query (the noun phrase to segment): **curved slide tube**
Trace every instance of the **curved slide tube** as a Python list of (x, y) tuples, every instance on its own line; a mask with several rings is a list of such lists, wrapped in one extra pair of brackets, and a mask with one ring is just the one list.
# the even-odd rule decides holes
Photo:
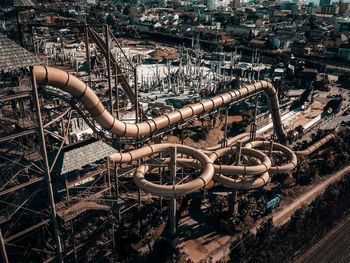
[(314, 151), (322, 146), (334, 138), (335, 138), (335, 135), (331, 134), (329, 134), (310, 146), (306, 149), (301, 151), (296, 151), (295, 153), (299, 156), (305, 156), (310, 154), (314, 152)]
[[(252, 189), (260, 187), (264, 185), (269, 181), (270, 177), (268, 171), (271, 166), (271, 162), (267, 155), (260, 151), (254, 149), (246, 148), (241, 148), (241, 152), (246, 155), (249, 155), (256, 158), (255, 165), (226, 165), (214, 164), (215, 174), (214, 172), (213, 180), (220, 183), (225, 186), (230, 188), (245, 189)], [(215, 152), (210, 154), (209, 158), (213, 163), (220, 157), (225, 155), (229, 153), (236, 153), (236, 147), (228, 147), (226, 148), (222, 148)], [(177, 158), (177, 164), (182, 167), (187, 167), (200, 168), (202, 167), (201, 163), (194, 159)], [(160, 163), (168, 163), (170, 158), (165, 158), (151, 164), (151, 166), (156, 166)], [(227, 176), (237, 177), (233, 179)]]
[[(260, 160), (261, 164), (255, 166), (239, 165), (224, 165), (214, 164), (216, 174), (239, 175), (248, 176), (253, 175), (260, 174), (269, 170), (271, 166), (271, 162), (269, 157), (265, 154), (260, 151), (253, 149), (243, 147), (241, 150), (241, 154), (249, 155), (256, 158)], [(220, 157), (230, 153), (234, 154), (236, 152), (236, 148), (232, 147), (228, 147), (226, 148), (222, 148), (212, 153), (209, 157), (213, 163)]]
[[(201, 150), (182, 145), (176, 145), (181, 153), (191, 156), (193, 158), (177, 158), (177, 165), (183, 167), (190, 167), (203, 169), (202, 175), (193, 181), (182, 185), (176, 185), (174, 189), (172, 186), (155, 184), (146, 180), (145, 175), (149, 170), (157, 166), (161, 163), (169, 163), (169, 158), (164, 158), (145, 164), (140, 165), (134, 175), (134, 180), (138, 187), (147, 192), (155, 195), (171, 197), (171, 196), (186, 195), (206, 186), (209, 182), (212, 179), (228, 188), (241, 189), (254, 189), (259, 188), (267, 184), (270, 179), (269, 173), (284, 173), (290, 171), (296, 167), (297, 163), (297, 158), (295, 153), (287, 147), (277, 143), (273, 144), (273, 152), (277, 154), (283, 154), (289, 159), (289, 163), (278, 166), (272, 166), (270, 158), (264, 153), (255, 148), (261, 148), (265, 149), (270, 147), (270, 141), (255, 141), (246, 144), (241, 150), (242, 154), (251, 156), (255, 158), (256, 165), (251, 166), (245, 165), (219, 165), (214, 163), (218, 158), (229, 153), (234, 154), (237, 148), (233, 147), (228, 147), (219, 149), (208, 156), (204, 154)], [(153, 155), (153, 154), (163, 152), (169, 152), (169, 149), (175, 144), (157, 144), (155, 145), (149, 145), (143, 148), (124, 153), (115, 153), (109, 157), (112, 161), (120, 163), (130, 162)], [(297, 153), (303, 152), (309, 154), (336, 136), (332, 135), (327, 135), (304, 151), (296, 152)]]
[[(270, 167), (269, 172), (273, 173), (274, 174), (284, 173), (288, 172), (292, 170), (296, 167), (298, 162), (296, 154), (290, 149), (287, 147), (283, 145), (277, 143), (273, 143), (273, 150), (277, 150), (278, 154), (280, 152), (286, 156), (289, 160), (290, 161), (286, 164), (278, 166), (274, 166)], [(244, 146), (246, 147), (251, 148), (261, 148), (268, 149), (270, 146), (270, 141), (254, 141), (252, 142), (248, 143)]]
[(177, 152), (191, 156), (194, 160), (198, 160), (203, 171), (201, 175), (192, 181), (186, 183), (173, 186), (171, 185), (161, 185), (150, 182), (145, 178), (145, 174), (149, 171), (151, 165), (145, 164), (141, 164), (137, 169), (134, 175), (134, 181), (137, 186), (144, 191), (154, 195), (167, 197), (176, 196), (183, 196), (196, 191), (202, 188), (205, 188), (212, 178), (214, 173), (214, 167), (212, 162), (207, 155), (200, 151), (189, 146), (172, 144), (156, 144), (154, 145), (150, 145), (143, 148), (131, 151), (127, 153), (115, 153), (109, 157), (111, 161), (122, 163), (129, 162), (150, 156), (157, 153), (169, 153), (172, 146), (177, 146)]
[[(239, 166), (231, 165), (214, 165), (215, 169), (215, 174), (213, 180), (217, 182), (228, 188), (241, 189), (253, 189), (261, 187), (268, 183), (270, 176), (268, 172), (271, 166), (271, 162), (269, 157), (265, 154), (260, 151), (254, 149), (246, 148), (241, 148), (242, 155), (243, 154), (251, 155), (259, 160), (258, 164), (254, 166), (238, 165)], [(225, 155), (228, 153), (235, 153), (237, 148), (227, 147), (228, 148), (223, 148), (211, 154), (209, 158), (214, 162), (220, 157)]]
[(288, 136), (283, 128), (279, 109), (279, 104), (276, 91), (272, 84), (266, 81), (260, 81), (250, 85), (245, 85), (240, 88), (197, 103), (188, 105), (183, 108), (141, 123), (125, 123), (113, 117), (105, 108), (92, 89), (91, 89), (82, 81), (76, 77), (56, 68), (40, 66), (35, 66), (33, 72), (37, 83), (41, 85), (48, 85), (53, 86), (69, 93), (77, 100), (83, 104), (92, 116), (102, 127), (110, 132), (119, 136), (134, 137), (152, 134), (154, 132), (194, 116), (221, 106), (238, 100), (248, 95), (254, 94), (260, 91), (265, 91), (270, 102), (273, 121), (274, 125), (279, 141), (284, 142)]

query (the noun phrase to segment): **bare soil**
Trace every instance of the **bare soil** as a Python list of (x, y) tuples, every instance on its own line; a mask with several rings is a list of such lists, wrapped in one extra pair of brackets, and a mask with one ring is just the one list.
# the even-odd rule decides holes
[(333, 262), (342, 263), (346, 263), (350, 262), (350, 216), (347, 216), (344, 221), (340, 223), (326, 235), (304, 255), (295, 261), (297, 263), (303, 263), (301, 262), (310, 263), (324, 263)]

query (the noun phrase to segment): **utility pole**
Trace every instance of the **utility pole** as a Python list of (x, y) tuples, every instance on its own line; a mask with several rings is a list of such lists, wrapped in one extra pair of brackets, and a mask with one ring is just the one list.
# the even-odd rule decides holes
[(105, 38), (106, 42), (107, 60), (107, 67), (108, 79), (109, 97), (109, 101), (110, 105), (109, 109), (112, 116), (114, 116), (113, 109), (113, 98), (111, 74), (111, 67), (110, 54), (111, 56), (109, 41), (109, 26), (107, 25), (105, 25)]
[(86, 26), (84, 27), (85, 35), (85, 41), (86, 49), (85, 47), (86, 53), (86, 57), (88, 69), (89, 83), (89, 87), (92, 88), (91, 70), (91, 66), (90, 51), (89, 41), (88, 26)]
[[(243, 141), (239, 140), (236, 145), (235, 161), (235, 165), (237, 165), (237, 166), (241, 164), (241, 158), (242, 142)], [(238, 204), (237, 200), (238, 190), (236, 189), (235, 188), (232, 194), (233, 194), (233, 211), (234, 215), (237, 215), (238, 213)]]
[(225, 117), (224, 132), (224, 140), (223, 138), (222, 146), (225, 147), (227, 146), (227, 140), (228, 124), (228, 108), (226, 108), (225, 111)]
[(252, 125), (251, 123), (250, 134), (250, 141), (255, 141), (256, 139), (256, 121), (257, 117), (258, 105), (259, 94), (257, 95), (256, 96), (255, 106), (254, 115), (254, 119)]
[(9, 263), (6, 250), (5, 245), (5, 243), (2, 235), (1, 228), (0, 231), (0, 237), (1, 253), (2, 259), (4, 263)]
[(272, 140), (270, 140), (269, 151), (268, 157), (271, 158), (273, 149), (274, 141)]
[(51, 209), (51, 219), (53, 223), (55, 236), (57, 254), (58, 258), (58, 262), (62, 263), (64, 262), (63, 257), (63, 252), (60, 238), (58, 228), (57, 217), (54, 198), (51, 180), (50, 169), (48, 159), (44, 132), (40, 107), (39, 97), (36, 83), (36, 79), (33, 71), (33, 67), (31, 65), (30, 69), (33, 95), (37, 113), (38, 127), (40, 139), (42, 146), (42, 154), (45, 170), (45, 174), (47, 187), (49, 198)]
[(135, 88), (135, 122), (138, 123), (139, 121), (139, 111), (138, 94), (137, 77), (137, 68), (135, 64), (134, 73), (134, 80), (135, 84), (134, 82)]
[(119, 97), (118, 82), (118, 74), (116, 66), (115, 69), (115, 83), (116, 95), (115, 93), (116, 101), (116, 118), (119, 119)]
[(172, 236), (176, 234), (176, 199), (175, 195), (176, 175), (176, 163), (177, 147), (173, 145), (170, 149), (170, 174), (172, 182), (173, 188), (173, 195), (170, 200), (169, 209), (170, 213), (169, 217), (170, 221), (170, 231), (169, 231)]

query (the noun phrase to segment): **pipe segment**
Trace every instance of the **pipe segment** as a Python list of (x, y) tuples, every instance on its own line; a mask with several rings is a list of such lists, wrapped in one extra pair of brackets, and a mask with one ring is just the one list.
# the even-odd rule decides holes
[(254, 178), (255, 179), (250, 179), (246, 180), (246, 179), (241, 177), (237, 178), (233, 178), (221, 175), (219, 176), (215, 176), (215, 181), (219, 183), (228, 188), (237, 189), (243, 189), (248, 190), (253, 189), (260, 188), (267, 184), (269, 182), (270, 178), (269, 172), (265, 172), (260, 175)]
[[(260, 174), (269, 170), (271, 166), (271, 162), (269, 157), (265, 154), (260, 151), (253, 149), (242, 147), (240, 152), (245, 155), (249, 155), (256, 158), (261, 161), (261, 164), (253, 166), (241, 165), (226, 165), (214, 164), (215, 170), (215, 174), (234, 175), (241, 175), (245, 176), (254, 175)], [(222, 148), (212, 153), (209, 157), (213, 163), (220, 157), (228, 154), (229, 153), (235, 154), (237, 148), (229, 147), (225, 147), (227, 148)]]
[[(220, 165), (214, 164), (215, 172), (213, 180), (229, 188), (240, 189), (253, 189), (261, 187), (266, 184), (267, 184), (270, 179), (270, 176), (268, 172), (271, 166), (271, 162), (267, 155), (257, 150), (249, 148), (243, 147), (241, 149), (242, 154), (251, 156), (257, 158), (256, 163), (258, 165), (251, 166), (241, 165), (237, 166), (233, 165)], [(231, 147), (227, 147), (218, 150), (211, 154), (209, 157), (213, 163), (220, 157), (230, 153), (235, 154), (236, 148)]]
[(161, 185), (150, 182), (145, 178), (145, 174), (149, 171), (152, 165), (143, 163), (139, 166), (136, 171), (133, 178), (136, 185), (145, 192), (150, 193), (154, 195), (166, 197), (179, 196), (183, 196), (199, 190), (199, 189), (204, 188), (212, 179), (214, 172), (214, 167), (212, 162), (209, 157), (200, 151), (188, 146), (169, 144), (157, 144), (129, 152), (129, 155), (125, 154), (110, 156), (110, 159), (115, 161), (124, 162), (141, 158), (162, 152), (170, 153), (170, 146), (177, 146), (177, 153), (182, 153), (194, 157), (190, 160), (198, 160), (203, 170), (201, 175), (192, 181), (184, 184), (175, 185), (174, 187), (171, 185)]
[[(279, 141), (283, 143), (287, 139), (287, 135), (283, 127), (279, 110), (279, 104), (276, 91), (272, 84), (266, 81), (259, 81), (251, 85), (245, 85), (240, 88), (194, 104), (188, 105), (183, 108), (141, 123), (125, 123), (113, 117), (105, 108), (94, 92), (83, 82), (73, 75), (52, 67), (35, 66), (33, 70), (38, 85), (50, 85), (69, 93), (78, 101), (84, 105), (91, 115), (101, 127), (118, 136), (134, 137), (147, 135), (194, 116), (240, 99), (246, 96), (254, 94), (260, 91), (265, 91), (269, 100), (274, 127)], [(235, 166), (215, 165), (215, 170), (217, 174), (214, 179), (227, 187), (239, 189), (252, 189), (260, 187), (266, 184), (270, 178), (268, 171), (272, 173), (282, 173), (292, 170), (297, 164), (296, 154), (288, 148), (280, 144), (274, 144), (274, 149), (285, 154), (291, 161), (286, 165), (271, 167), (271, 161), (265, 154), (251, 148), (258, 147), (268, 148), (271, 142), (257, 141), (249, 143), (242, 149), (242, 153), (249, 154), (258, 159), (261, 163), (254, 166)], [(135, 183), (146, 192), (161, 196), (185, 195), (204, 187), (212, 179), (214, 172), (213, 162), (219, 157), (230, 151), (235, 151), (232, 147), (220, 149), (210, 155), (210, 159), (202, 151), (183, 145), (178, 145), (179, 152), (194, 157), (194, 159), (187, 159), (179, 158), (178, 163), (182, 166), (188, 165), (203, 169), (202, 175), (193, 181), (188, 183), (175, 186), (175, 192), (172, 186), (155, 184), (148, 181), (144, 178), (145, 173), (153, 166), (149, 164), (143, 164), (139, 166), (134, 176)], [(111, 161), (124, 163), (129, 162), (152, 155), (159, 152), (168, 152), (172, 144), (162, 144), (158, 145), (151, 145), (126, 153), (116, 153), (110, 156)], [(300, 156), (310, 154), (336, 136), (331, 133), (305, 150), (295, 152)], [(242, 175), (246, 177), (233, 178), (228, 177), (224, 175)]]
[[(289, 159), (289, 163), (279, 166), (272, 166), (269, 168), (269, 172), (275, 174), (288, 172), (292, 170), (296, 167), (298, 162), (297, 159), (296, 155), (292, 150), (285, 146), (277, 143), (273, 143), (273, 149), (274, 149), (282, 153)], [(251, 148), (260, 148), (269, 149), (270, 145), (270, 141), (252, 141), (254, 142), (247, 143), (244, 147)]]
[(315, 143), (310, 146), (306, 149), (301, 151), (295, 151), (296, 155), (301, 156), (305, 156), (310, 154), (314, 152), (314, 151), (322, 146), (331, 140), (335, 138), (335, 136), (334, 134), (331, 134), (327, 135)]
[(42, 85), (48, 85), (53, 86), (69, 93), (77, 100), (84, 105), (94, 119), (99, 123), (101, 127), (118, 136), (135, 137), (149, 135), (154, 132), (199, 114), (238, 100), (244, 97), (260, 91), (265, 91), (270, 101), (272, 115), (275, 128), (279, 141), (283, 142), (287, 139), (287, 135), (282, 125), (279, 109), (279, 104), (276, 91), (272, 84), (266, 81), (260, 81), (252, 85), (245, 85), (239, 89), (207, 99), (195, 104), (188, 105), (183, 108), (141, 123), (124, 123), (112, 116), (105, 108), (94, 92), (82, 81), (76, 77), (56, 68), (41, 66), (34, 66), (33, 73), (36, 78), (37, 84)]

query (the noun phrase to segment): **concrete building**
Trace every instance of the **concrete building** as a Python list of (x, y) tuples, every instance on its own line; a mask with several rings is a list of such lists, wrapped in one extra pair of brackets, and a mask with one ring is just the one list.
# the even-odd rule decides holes
[(346, 14), (348, 11), (349, 9), (350, 11), (350, 3), (344, 3), (344, 1), (340, 0), (338, 4), (339, 6), (339, 14), (342, 15)]
[(350, 32), (350, 20), (337, 20), (335, 26), (336, 31), (339, 32)]
[[(205, 3), (207, 7), (208, 10), (218, 10), (216, 9), (225, 10), (230, 6), (230, 0), (206, 0)], [(239, 3), (239, 0), (233, 0), (237, 2), (238, 1)]]
[(240, 7), (240, 0), (233, 0), (232, 2), (231, 0), (231, 5), (233, 9), (236, 9)]
[(320, 0), (319, 5), (321, 6), (330, 5), (331, 4), (331, 0)]
[(316, 9), (317, 9), (316, 5), (313, 3), (308, 3), (310, 4), (306, 5), (306, 13), (308, 14), (312, 14), (316, 13)]
[(320, 6), (317, 8), (317, 12), (318, 14), (335, 15), (339, 13), (339, 6), (332, 4), (334, 5), (326, 5)]
[(209, 11), (210, 10), (215, 10), (216, 8), (216, 3), (217, 5), (216, 0), (206, 0), (206, 5)]
[(280, 10), (289, 10), (293, 13), (295, 13), (299, 8), (297, 3), (289, 2), (283, 2), (281, 5)]
[(306, 0), (294, 0), (291, 2), (295, 3), (300, 6), (303, 5), (307, 4), (306, 3)]
[(338, 49), (338, 57), (342, 58), (348, 61), (350, 61), (350, 45), (348, 44), (342, 44)]

